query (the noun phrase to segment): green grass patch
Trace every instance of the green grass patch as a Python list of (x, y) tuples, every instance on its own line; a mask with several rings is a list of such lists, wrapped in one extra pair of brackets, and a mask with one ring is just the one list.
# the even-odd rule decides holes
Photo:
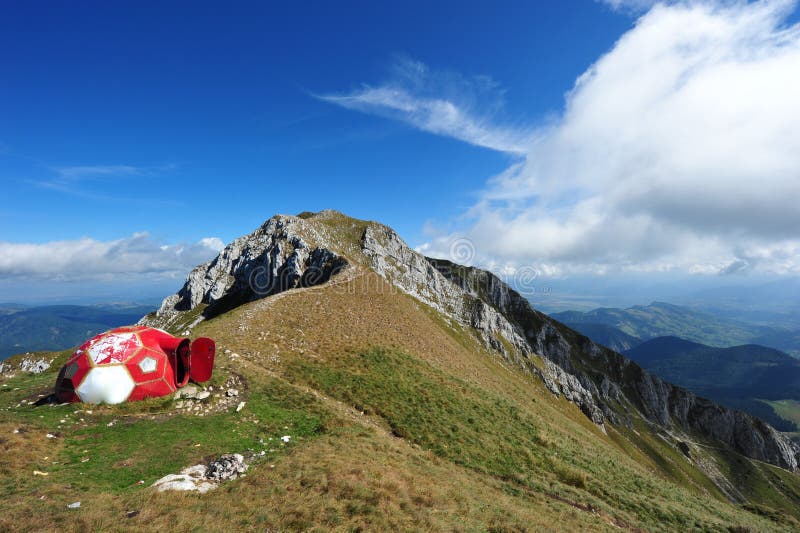
[[(329, 417), (327, 412), (313, 396), (274, 378), (269, 378), (250, 388), (245, 408), (239, 413), (231, 411), (202, 417), (172, 411), (172, 396), (108, 406), (73, 404), (60, 406), (17, 404), (22, 399), (51, 385), (56, 375), (49, 373), (40, 375), (19, 375), (0, 388), (0, 423), (12, 422), (43, 441), (46, 433), (57, 435), (51, 442), (59, 445), (57, 454), (36, 466), (49, 474), (25, 482), (27, 490), (52, 482), (67, 482), (76, 493), (108, 492), (115, 493), (131, 491), (141, 479), (147, 486), (164, 475), (177, 472), (186, 466), (209, 461), (225, 453), (264, 453), (263, 460), (273, 460), (294, 446), (323, 432)], [(8, 478), (0, 486), (0, 494), (13, 494), (20, 489), (19, 480)], [(292, 437), (288, 444), (281, 441), (284, 435)]]
[[(445, 373), (419, 359), (397, 350), (370, 349), (319, 364), (309, 360), (298, 360), (288, 366), (287, 375), (291, 380), (305, 383), (365, 412), (383, 418), (394, 434), (431, 451), (442, 458), (502, 481), (505, 493), (518, 498), (533, 491), (612, 515), (626, 522), (633, 516), (648, 527), (674, 529), (713, 529), (720, 528), (721, 508), (731, 509), (725, 501), (709, 498), (707, 491), (720, 495), (711, 483), (677, 452), (642, 427), (641, 432), (648, 435), (648, 448), (640, 453), (652, 457), (656, 466), (672, 474), (662, 477), (648, 473), (646, 467), (633, 467), (608, 447), (578, 441), (555, 432), (552, 427), (540, 427), (531, 411), (514, 402)], [(665, 481), (664, 477), (672, 478), (676, 484)]]
[(514, 404), (452, 377), (401, 352), (378, 349), (372, 349), (335, 364), (320, 366), (301, 361), (294, 363), (289, 370), (290, 375), (330, 394), (368, 413), (374, 413), (386, 420), (394, 434), (426, 448), (461, 465), (480, 471), (510, 479), (531, 468), (538, 460), (532, 451), (538, 449), (537, 429), (532, 420)]

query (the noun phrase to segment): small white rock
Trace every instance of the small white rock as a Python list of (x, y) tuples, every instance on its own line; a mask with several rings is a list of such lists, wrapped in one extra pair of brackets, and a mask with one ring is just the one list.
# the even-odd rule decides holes
[(237, 406), (236, 408), (236, 412), (240, 412), (244, 407), (246, 403), (247, 402), (240, 402)]
[(205, 465), (199, 464), (183, 469), (180, 473), (191, 477), (198, 478), (205, 478), (207, 470), (207, 466)]

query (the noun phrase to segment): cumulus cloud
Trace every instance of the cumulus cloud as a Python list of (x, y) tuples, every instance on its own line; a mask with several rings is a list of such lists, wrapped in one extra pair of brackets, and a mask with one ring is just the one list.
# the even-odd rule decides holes
[[(558, 121), (538, 128), (514, 165), (489, 181), (482, 197), (462, 219), (463, 229), (457, 237), (470, 239), (486, 261), (502, 259), (513, 264), (534, 264), (549, 272), (672, 271), (729, 274), (757, 271), (800, 274), (800, 208), (800, 46), (800, 26), (786, 22), (796, 3), (784, 1), (755, 2), (698, 2), (655, 5), (574, 83)], [(421, 250), (446, 257), (454, 235), (433, 236)]]
[[(497, 107), (502, 103), (502, 92), (490, 78), (481, 76), (469, 79), (452, 72), (433, 72), (426, 65), (403, 57), (395, 63), (391, 80), (376, 86), (366, 85), (347, 94), (316, 95), (319, 99), (346, 108), (402, 121), (424, 131), (455, 138), (474, 145), (510, 153), (523, 153), (530, 142), (532, 131), (511, 126), (500, 127), (492, 120)], [(478, 113), (475, 108), (478, 98), (494, 102), (494, 108)]]
[(136, 233), (129, 237), (108, 241), (100, 241), (88, 238), (35, 244), (0, 242), (0, 279), (30, 279), (72, 281), (103, 281), (128, 280), (138, 278), (157, 279), (182, 277), (193, 267), (214, 257), (225, 245), (217, 237), (205, 238), (196, 243), (186, 244), (161, 244), (146, 233)]

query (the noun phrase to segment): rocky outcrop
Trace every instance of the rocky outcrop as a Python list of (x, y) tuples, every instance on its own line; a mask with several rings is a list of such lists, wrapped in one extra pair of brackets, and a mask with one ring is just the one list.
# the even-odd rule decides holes
[(520, 333), (500, 312), (474, 293), (455, 283), (439, 270), (443, 266), (431, 261), (412, 249), (390, 228), (376, 223), (367, 227), (362, 238), (362, 252), (368, 259), (372, 270), (400, 289), (439, 311), (476, 330), (487, 346), (509, 357), (519, 354), (527, 355), (531, 350)]
[(17, 371), (39, 374), (49, 369), (55, 358), (52, 354), (30, 353), (24, 353), (10, 358), (0, 363), (0, 376), (12, 377)]
[(244, 475), (248, 469), (248, 465), (241, 454), (225, 454), (206, 465), (200, 464), (185, 468), (177, 474), (170, 474), (159, 479), (151, 485), (160, 492), (169, 491), (194, 492), (205, 493), (216, 488), (220, 482), (232, 480)]
[(225, 454), (210, 463), (207, 468), (205, 476), (208, 480), (223, 481), (235, 479), (243, 474), (247, 471), (248, 467), (244, 460), (243, 456), (239, 454)]
[(576, 404), (586, 416), (596, 424), (602, 424), (606, 417), (601, 407), (590, 392), (588, 391), (574, 375), (566, 372), (554, 363), (546, 359), (544, 361), (545, 370), (540, 372), (539, 369), (532, 370), (541, 377), (547, 388), (554, 394), (561, 394), (568, 400)]
[(292, 288), (313, 286), (328, 281), (330, 277), (346, 267), (348, 263), (343, 257), (330, 249), (316, 243), (326, 241), (313, 227), (301, 218), (277, 215), (268, 220), (251, 234), (237, 239), (225, 247), (216, 258), (193, 269), (177, 294), (167, 297), (156, 312), (142, 319), (141, 324), (171, 329), (189, 312), (202, 308), (202, 314), (196, 313), (191, 317), (192, 321), (183, 325), (188, 329), (202, 319), (211, 317), (253, 300), (281, 292)]

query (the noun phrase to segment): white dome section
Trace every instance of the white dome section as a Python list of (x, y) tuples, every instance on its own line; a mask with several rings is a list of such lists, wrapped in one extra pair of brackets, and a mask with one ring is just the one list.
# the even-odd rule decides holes
[(81, 401), (87, 403), (99, 403), (116, 404), (125, 402), (135, 387), (135, 383), (124, 366), (120, 365), (93, 367), (88, 373), (76, 391)]
[(141, 360), (138, 365), (143, 374), (154, 372), (157, 368), (157, 361), (152, 357), (148, 356)]

